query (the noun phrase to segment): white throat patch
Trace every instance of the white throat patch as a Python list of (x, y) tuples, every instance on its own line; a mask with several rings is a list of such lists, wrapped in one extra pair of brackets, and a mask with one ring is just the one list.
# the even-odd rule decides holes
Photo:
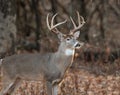
[(65, 51), (65, 55), (70, 56), (74, 54), (74, 50), (70, 49), (66, 49)]

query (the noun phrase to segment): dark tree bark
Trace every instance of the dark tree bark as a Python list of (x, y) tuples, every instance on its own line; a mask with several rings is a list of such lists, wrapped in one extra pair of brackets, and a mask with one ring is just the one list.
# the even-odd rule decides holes
[[(92, 1), (86, 0), (25, 0), (27, 1), (17, 0), (21, 2), (18, 7), (19, 11), (18, 16), (19, 17), (18, 20), (19, 24), (18, 25), (19, 29), (19, 33), (21, 34), (22, 43), (26, 43), (25, 45), (29, 47), (33, 46), (33, 48), (29, 48), (32, 49), (34, 49), (34, 45), (36, 46), (36, 42), (38, 47), (40, 46), (38, 45), (44, 40), (45, 42), (46, 37), (50, 37), (56, 40), (55, 36), (51, 35), (48, 31), (46, 24), (46, 17), (47, 13), (56, 14), (54, 13), (59, 13), (58, 17), (55, 20), (56, 23), (65, 19), (68, 19), (67, 25), (64, 25), (62, 26), (63, 28), (60, 27), (63, 33), (68, 33), (72, 26), (71, 22), (69, 20), (69, 16), (72, 16), (77, 23), (76, 15), (76, 11), (79, 11), (81, 15), (85, 18), (86, 23), (81, 29), (80, 41), (81, 40), (87, 42), (99, 48), (100, 47), (104, 48), (104, 49), (109, 46), (112, 49), (119, 48), (120, 46), (119, 37), (120, 39), (120, 32), (119, 34), (120, 27), (119, 29), (120, 21), (119, 23), (120, 11), (119, 5), (118, 3), (113, 1), (113, 0), (100, 1), (90, 0)], [(41, 47), (44, 46), (46, 46), (46, 48), (51, 45), (48, 45), (45, 43), (43, 42), (45, 45), (42, 44)], [(47, 39), (48, 43), (51, 44), (49, 38)], [(42, 38), (39, 38), (39, 34), (40, 36)], [(37, 4), (34, 3), (37, 2)]]
[(32, 2), (32, 7), (34, 11), (35, 15), (36, 27), (36, 34), (35, 32), (36, 36), (36, 42), (35, 40), (36, 44), (36, 48), (39, 52), (40, 46), (39, 42), (40, 38), (40, 30), (41, 26), (40, 17), (38, 9), (38, 4), (39, 0), (32, 0), (31, 4)]
[(15, 1), (13, 0), (0, 0), (0, 52), (1, 56), (4, 56), (4, 54), (9, 53), (13, 53), (15, 52), (15, 48), (16, 32), (16, 22), (15, 24), (16, 20), (16, 14)]

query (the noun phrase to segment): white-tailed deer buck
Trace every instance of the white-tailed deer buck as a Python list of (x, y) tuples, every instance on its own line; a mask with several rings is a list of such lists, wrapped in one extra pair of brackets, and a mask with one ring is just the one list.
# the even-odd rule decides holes
[(22, 80), (33, 81), (39, 81), (42, 75), (42, 77), (46, 82), (47, 91), (47, 95), (57, 95), (57, 89), (58, 85), (62, 80), (66, 71), (70, 66), (72, 64), (75, 51), (76, 48), (80, 48), (83, 44), (83, 43), (76, 40), (79, 37), (80, 31), (78, 31), (84, 24), (85, 22), (83, 18), (83, 17), (80, 16), (78, 12), (77, 11), (78, 19), (78, 24), (77, 26), (71, 17), (70, 18), (74, 27), (74, 29), (70, 31), (70, 33), (66, 35), (61, 33), (56, 27), (62, 24), (66, 23), (66, 20), (57, 24), (54, 25), (54, 18), (55, 18), (57, 14), (55, 14), (52, 18), (51, 23), (49, 23), (49, 13), (47, 16), (47, 25), (50, 31), (56, 33), (60, 41), (60, 45), (57, 52), (53, 53), (39, 54), (22, 54), (10, 56), (3, 59), (1, 59), (0, 64), (2, 75), (2, 89), (0, 93), (0, 95), (5, 95), (7, 94), (12, 95), (15, 90), (20, 84)]

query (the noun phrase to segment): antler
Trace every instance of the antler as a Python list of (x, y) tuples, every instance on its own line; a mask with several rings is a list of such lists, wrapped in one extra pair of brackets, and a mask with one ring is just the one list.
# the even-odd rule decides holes
[(71, 20), (73, 24), (74, 28), (74, 30), (73, 28), (70, 32), (71, 35), (78, 30), (83, 26), (85, 22), (83, 17), (81, 16), (80, 15), (78, 11), (77, 10), (78, 22), (78, 26), (76, 25), (72, 17), (70, 17)]
[(51, 24), (49, 24), (49, 14), (47, 14), (46, 22), (47, 22), (48, 29), (56, 33), (59, 33), (58, 29), (56, 27), (65, 23), (66, 23), (67, 20), (65, 20), (54, 25), (54, 21), (55, 17), (59, 14), (56, 13), (52, 18), (51, 20)]

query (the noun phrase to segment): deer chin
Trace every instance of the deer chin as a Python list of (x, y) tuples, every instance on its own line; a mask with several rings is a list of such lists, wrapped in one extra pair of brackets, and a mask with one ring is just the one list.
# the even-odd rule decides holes
[(76, 50), (80, 49), (82, 47), (75, 47)]
[(74, 49), (66, 49), (65, 51), (65, 55), (70, 56), (74, 55)]

